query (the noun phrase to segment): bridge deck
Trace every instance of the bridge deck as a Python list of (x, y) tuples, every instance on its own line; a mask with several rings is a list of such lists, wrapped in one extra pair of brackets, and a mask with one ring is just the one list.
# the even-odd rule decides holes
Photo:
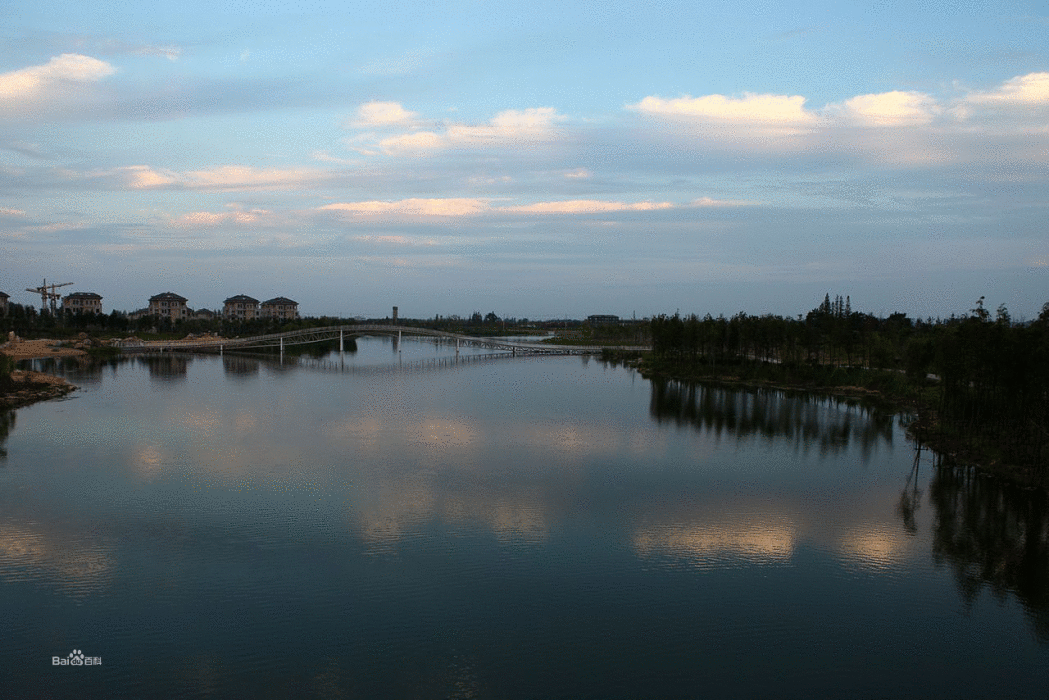
[[(371, 335), (385, 335), (436, 338), (466, 346), (481, 347), (521, 354), (583, 355), (600, 353), (605, 346), (556, 345), (534, 342), (517, 342), (495, 337), (482, 338), (410, 326), (382, 325), (361, 325), (357, 324), (313, 328), (241, 338), (199, 338), (168, 341), (126, 341), (118, 344), (123, 352), (218, 352), (256, 348), (290, 346)], [(649, 350), (647, 346), (627, 347), (615, 346), (619, 349), (642, 351)]]

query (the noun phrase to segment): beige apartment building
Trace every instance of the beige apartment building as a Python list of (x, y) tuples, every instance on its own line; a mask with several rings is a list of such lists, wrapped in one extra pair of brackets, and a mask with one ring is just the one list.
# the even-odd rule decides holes
[(223, 318), (229, 320), (252, 320), (259, 317), (259, 301), (249, 296), (241, 294), (228, 298), (224, 301), (223, 314)]
[(269, 318), (283, 320), (299, 319), (298, 303), (285, 297), (277, 297), (261, 303), (261, 312), (262, 318)]
[(87, 292), (74, 292), (64, 297), (62, 301), (62, 308), (73, 313), (86, 314), (102, 314), (102, 296), (95, 293)]
[(187, 299), (171, 292), (166, 292), (149, 298), (148, 314), (172, 319), (172, 321), (181, 320), (188, 318), (189, 312), (187, 305)]

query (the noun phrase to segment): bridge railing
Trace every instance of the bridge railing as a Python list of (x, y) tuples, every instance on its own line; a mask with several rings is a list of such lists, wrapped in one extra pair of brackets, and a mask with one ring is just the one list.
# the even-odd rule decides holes
[[(568, 346), (531, 342), (512, 342), (493, 337), (478, 337), (412, 326), (368, 325), (355, 324), (311, 328), (239, 338), (217, 338), (211, 337), (162, 341), (120, 341), (117, 345), (123, 349), (168, 351), (179, 350), (216, 350), (285, 345), (293, 345), (332, 340), (339, 336), (386, 335), (406, 335), (438, 338), (472, 346), (491, 348), (531, 354), (592, 354), (601, 352), (603, 346)], [(643, 350), (648, 348), (625, 348), (631, 350)]]

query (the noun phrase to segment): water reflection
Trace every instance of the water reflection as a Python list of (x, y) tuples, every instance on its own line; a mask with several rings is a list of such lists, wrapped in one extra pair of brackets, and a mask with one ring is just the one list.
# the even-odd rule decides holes
[(91, 533), (73, 532), (63, 529), (48, 532), (31, 520), (18, 523), (0, 523), (0, 581), (11, 582), (37, 580), (50, 582), (75, 597), (84, 597), (99, 592), (111, 582), (113, 565), (109, 548)]
[(929, 500), (935, 511), (933, 554), (938, 565), (947, 564), (952, 569), (961, 594), (968, 605), (972, 605), (986, 585), (1000, 599), (1010, 592), (1016, 595), (1027, 611), (1041, 643), (1049, 642), (1049, 517), (1045, 492), (1024, 489), (981, 476), (972, 469), (938, 465), (929, 486)]
[(0, 460), (7, 457), (5, 445), (10, 432), (14, 429), (16, 420), (16, 412), (13, 410), (6, 410), (0, 410)]
[(193, 359), (193, 355), (175, 354), (160, 354), (158, 355), (144, 355), (137, 358), (139, 364), (147, 367), (150, 379), (159, 382), (179, 382), (185, 380), (189, 366)]
[(751, 515), (743, 517), (723, 517), (683, 524), (649, 525), (638, 529), (634, 534), (633, 543), (636, 552), (641, 558), (666, 557), (687, 561), (699, 568), (723, 568), (728, 561), (741, 560), (751, 564), (767, 564), (787, 561), (792, 557), (797, 537), (797, 526), (788, 518), (777, 518), (765, 515)]
[(222, 365), (224, 373), (229, 377), (234, 378), (252, 378), (259, 374), (261, 363), (258, 359), (230, 354), (225, 354), (222, 358)]
[(18, 366), (22, 368), (63, 377), (77, 385), (97, 385), (103, 381), (107, 368), (111, 376), (115, 376), (119, 367), (136, 361), (131, 356), (119, 356), (102, 359), (93, 358), (88, 356), (75, 356), (56, 358), (38, 358), (20, 361)]
[(878, 442), (892, 444), (893, 416), (857, 401), (802, 392), (792, 392), (755, 388), (727, 388), (655, 378), (652, 382), (650, 413), (658, 422), (692, 426), (720, 437), (724, 435), (738, 437), (759, 436), (769, 440), (784, 439), (803, 449), (817, 447), (822, 454), (837, 454), (849, 448), (851, 443), (859, 443), (865, 461)]

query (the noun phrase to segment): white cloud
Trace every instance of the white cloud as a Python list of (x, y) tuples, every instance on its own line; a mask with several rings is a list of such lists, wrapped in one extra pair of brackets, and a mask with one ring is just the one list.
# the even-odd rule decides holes
[(378, 143), (382, 151), (390, 155), (419, 155), (446, 148), (448, 144), (447, 138), (432, 132), (422, 131), (384, 139)]
[(892, 91), (884, 93), (861, 95), (850, 99), (839, 105), (829, 105), (826, 111), (839, 114), (850, 123), (860, 126), (876, 127), (895, 126), (918, 126), (930, 123), (942, 111), (936, 100), (927, 94), (916, 92)]
[(541, 202), (529, 205), (500, 208), (496, 211), (520, 213), (555, 214), (573, 214), (584, 213), (591, 214), (613, 212), (640, 211), (649, 211), (675, 208), (670, 202), (640, 202), (632, 203), (596, 200), (568, 200), (565, 201)]
[[(448, 198), (444, 199), (409, 199), (390, 201), (371, 201), (334, 203), (320, 207), (320, 211), (333, 211), (349, 217), (380, 216), (396, 215), (408, 217), (456, 217), (505, 214), (528, 214), (551, 215), (593, 214), (619, 212), (637, 212), (673, 209), (679, 206), (669, 202), (629, 202), (598, 200), (566, 200), (539, 202), (524, 205), (492, 206), (488, 200), (476, 198)], [(704, 198), (692, 202), (687, 206), (739, 206), (741, 202)]]
[[(499, 113), (487, 123), (476, 125), (451, 122), (445, 124), (443, 130), (414, 131), (379, 139), (377, 145), (379, 150), (388, 155), (426, 155), (442, 150), (458, 148), (492, 148), (526, 146), (551, 141), (559, 135), (555, 125), (566, 118), (550, 106), (520, 110), (507, 110)], [(376, 138), (361, 136), (351, 142), (365, 144), (356, 147), (358, 151), (368, 154), (374, 153), (374, 146), (367, 145)], [(397, 103), (381, 103), (395, 106), (389, 113), (376, 109), (376, 119), (397, 118)], [(364, 126), (377, 126), (362, 119), (355, 123)], [(395, 123), (390, 121), (378, 125)]]
[(475, 215), (484, 212), (489, 206), (487, 200), (468, 198), (456, 198), (430, 199), (413, 198), (395, 201), (368, 201), (330, 204), (319, 208), (325, 211), (335, 211), (347, 215), (370, 216), (394, 215), (432, 217), (446, 217)]
[(11, 217), (23, 217), (27, 214), (25, 211), (17, 209), (2, 207), (0, 207), (0, 216)]
[(806, 98), (799, 96), (745, 93), (741, 99), (715, 94), (694, 98), (688, 95), (670, 100), (651, 95), (628, 107), (647, 116), (698, 121), (759, 125), (778, 127), (803, 127), (813, 125), (816, 121), (816, 116), (804, 108)]
[(114, 171), (121, 175), (127, 186), (133, 189), (152, 189), (166, 186), (177, 182), (177, 175), (168, 171), (158, 171), (146, 165), (138, 165), (119, 168)]
[(509, 110), (499, 113), (486, 125), (475, 126), (459, 124), (450, 124), (447, 129), (447, 136), (452, 145), (495, 145), (503, 143), (521, 143), (548, 140), (555, 135), (554, 124), (564, 119), (554, 108), (542, 107), (523, 110)]
[(115, 68), (106, 62), (87, 56), (76, 54), (64, 54), (53, 58), (46, 64), (0, 74), (0, 98), (13, 100), (38, 97), (49, 91), (60, 90), (63, 83), (88, 83), (100, 80), (116, 72)]
[(1006, 104), (1027, 105), (1040, 104), (1049, 105), (1049, 72), (1039, 72), (1015, 77), (1006, 81), (1001, 87), (995, 90), (982, 92), (973, 92), (967, 95), (965, 99), (968, 103), (981, 104)]
[(578, 168), (564, 173), (564, 178), (575, 179), (590, 179), (594, 174), (586, 168)]
[(348, 128), (382, 128), (404, 126), (413, 124), (416, 118), (416, 113), (404, 109), (400, 103), (388, 101), (374, 101), (363, 104), (358, 108), (356, 118), (347, 122), (344, 126)]
[(285, 189), (303, 186), (322, 178), (322, 173), (313, 169), (301, 168), (282, 169), (278, 168), (254, 168), (246, 166), (224, 166), (213, 169), (187, 172), (183, 178), (188, 188), (227, 191), (232, 190), (254, 190)]

